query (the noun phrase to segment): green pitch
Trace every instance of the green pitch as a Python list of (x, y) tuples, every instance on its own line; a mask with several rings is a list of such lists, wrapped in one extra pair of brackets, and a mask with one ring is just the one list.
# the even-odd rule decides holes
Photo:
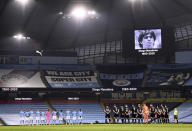
[(69, 126), (64, 125), (60, 126), (61, 125), (49, 126), (4, 126), (0, 127), (0, 131), (46, 131), (44, 130), (49, 131), (192, 131), (192, 124), (177, 124), (179, 125), (172, 124), (154, 124), (146, 125), (130, 124), (124, 125), (118, 124), (112, 125), (114, 124), (88, 124), (86, 125), (67, 125)]

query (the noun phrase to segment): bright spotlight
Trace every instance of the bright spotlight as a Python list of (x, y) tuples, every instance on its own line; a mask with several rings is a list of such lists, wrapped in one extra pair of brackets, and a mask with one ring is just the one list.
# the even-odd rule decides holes
[(22, 36), (24, 35), (20, 33), (15, 35), (12, 37), (18, 40), (27, 39), (29, 40), (31, 38), (29, 37)]
[(96, 15), (96, 13), (93, 9), (92, 11), (88, 11), (88, 14), (91, 15)]
[(133, 3), (136, 2), (144, 2), (146, 0), (128, 0), (128, 1)]
[(72, 12), (71, 15), (77, 18), (83, 19), (84, 18), (87, 16), (87, 12), (85, 8), (81, 7), (77, 7), (79, 8), (75, 8)]
[(21, 34), (16, 34), (18, 35), (15, 35), (12, 37), (19, 40), (24, 39), (24, 36)]
[(17, 2), (21, 4), (21, 5), (25, 5), (29, 3), (29, 0), (14, 0)]

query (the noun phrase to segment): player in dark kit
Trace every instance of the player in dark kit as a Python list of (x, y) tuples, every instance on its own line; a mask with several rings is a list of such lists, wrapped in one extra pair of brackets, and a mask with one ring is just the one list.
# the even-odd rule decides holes
[(115, 123), (118, 123), (119, 121), (119, 108), (115, 105), (117, 104), (114, 104), (113, 109), (114, 117)]
[(120, 116), (122, 123), (124, 123), (125, 113), (124, 106), (120, 106)]
[(139, 125), (141, 123), (143, 123), (142, 110), (142, 108), (140, 104), (138, 104), (137, 113), (137, 117)]
[(126, 122), (130, 123), (129, 117), (130, 115), (130, 111), (127, 104), (125, 106), (125, 123), (128, 123)]
[(151, 105), (150, 103), (150, 113), (151, 123), (155, 122), (155, 108), (152, 103)]
[(110, 106), (106, 106), (104, 111), (105, 113), (105, 123), (110, 123), (110, 115), (111, 111), (109, 107)]
[(169, 123), (169, 111), (167, 105), (165, 105), (165, 123)]
[(136, 118), (137, 110), (135, 106), (133, 104), (132, 106), (132, 111), (131, 109), (132, 115), (132, 123), (136, 123)]
[(161, 123), (164, 123), (165, 121), (165, 109), (162, 103), (161, 106)]
[(160, 123), (161, 111), (161, 109), (157, 106), (156, 110), (157, 118), (157, 123)]

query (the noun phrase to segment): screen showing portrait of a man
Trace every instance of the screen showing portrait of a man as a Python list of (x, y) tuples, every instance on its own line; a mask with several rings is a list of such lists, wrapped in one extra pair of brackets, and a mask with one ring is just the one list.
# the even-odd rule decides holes
[(162, 47), (161, 31), (161, 29), (151, 29), (149, 30), (135, 30), (135, 49), (137, 50), (148, 49), (146, 50), (155, 49), (161, 49)]

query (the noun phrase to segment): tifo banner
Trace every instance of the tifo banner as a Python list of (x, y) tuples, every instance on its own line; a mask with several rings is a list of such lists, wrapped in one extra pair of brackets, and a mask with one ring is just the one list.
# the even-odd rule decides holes
[(43, 72), (43, 76), (48, 85), (53, 88), (98, 88), (99, 86), (98, 82), (95, 75), (93, 71), (66, 71), (48, 70), (44, 70)]
[(132, 87), (136, 88), (141, 86), (144, 76), (144, 71), (146, 70), (146, 66), (140, 65), (100, 65), (96, 67), (99, 72), (99, 79), (100, 79), (102, 84), (104, 88), (124, 87)]
[(166, 86), (185, 86), (192, 77), (192, 66), (180, 65), (162, 65), (157, 67), (157, 65), (154, 65), (154, 68), (152, 65), (151, 73), (149, 77), (145, 86), (148, 87)]
[(46, 88), (46, 87), (43, 83), (40, 77), (40, 72), (39, 72), (36, 70), (18, 70), (8, 69), (10, 70), (6, 69), (0, 69), (0, 87), (11, 87), (15, 88), (13, 87), (20, 88)]

